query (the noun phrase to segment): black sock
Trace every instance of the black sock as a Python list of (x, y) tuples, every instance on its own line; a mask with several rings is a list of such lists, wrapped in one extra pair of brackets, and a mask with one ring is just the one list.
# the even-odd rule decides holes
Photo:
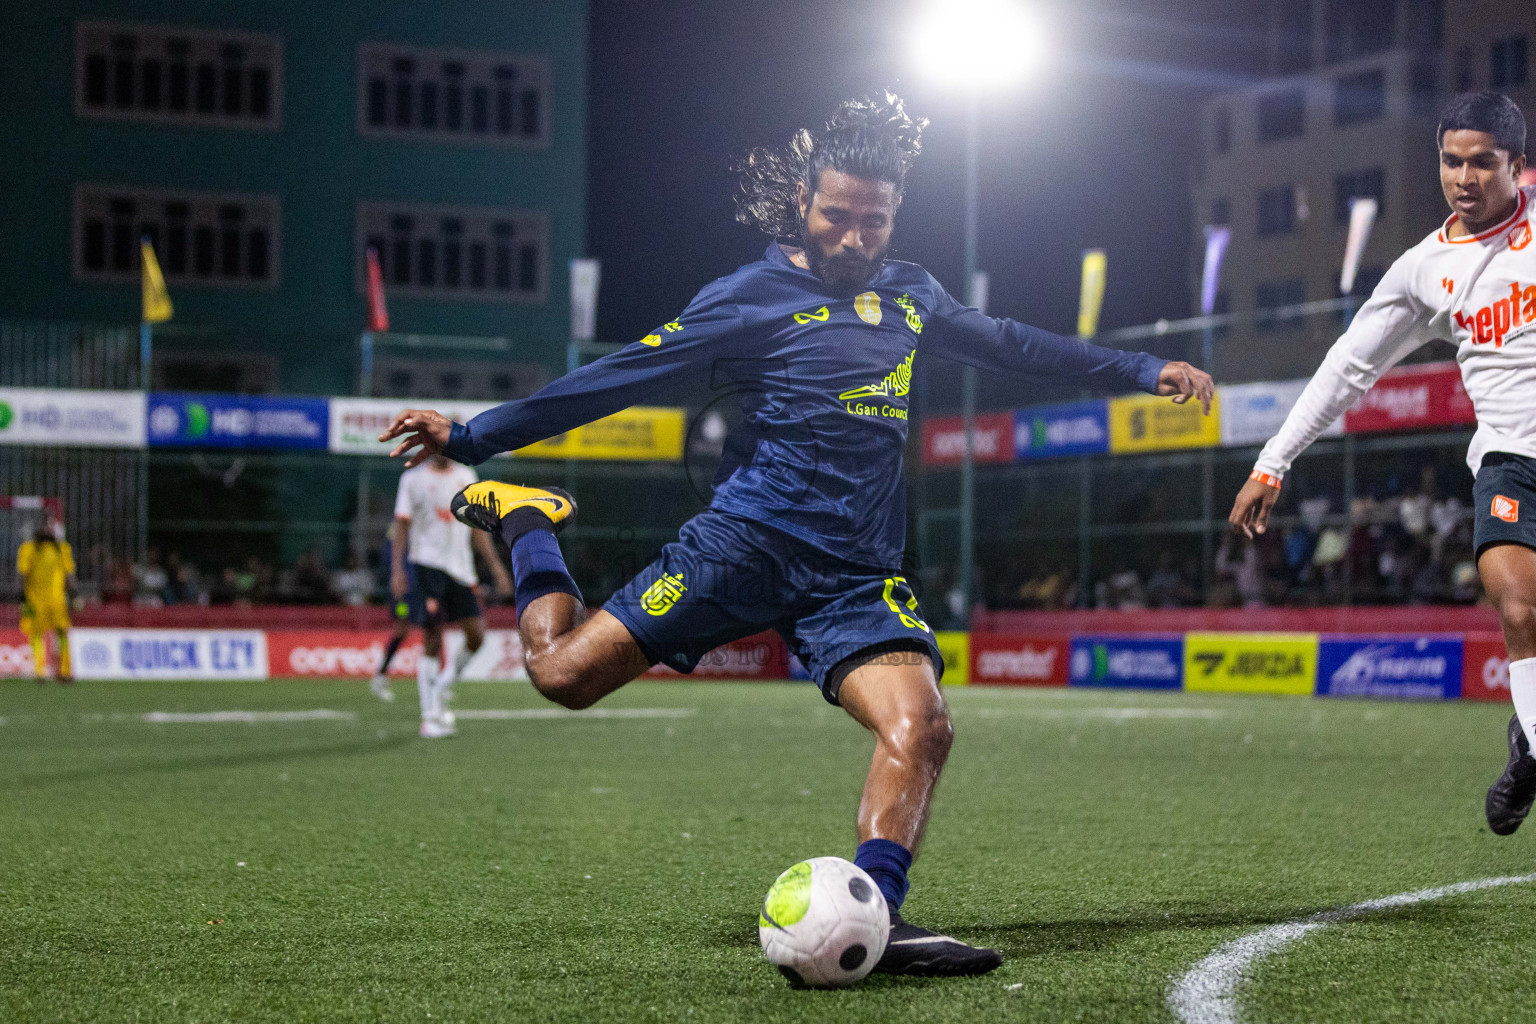
[(378, 675), (385, 675), (392, 660), (405, 638), (397, 634), (392, 636), (385, 650), (382, 660), (376, 673)]

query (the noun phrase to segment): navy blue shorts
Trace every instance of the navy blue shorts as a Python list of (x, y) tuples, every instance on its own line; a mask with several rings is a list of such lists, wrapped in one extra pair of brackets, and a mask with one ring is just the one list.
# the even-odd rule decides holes
[[(404, 598), (395, 602), (393, 612), (397, 621), (408, 621), (417, 626), (435, 625), (458, 622), (481, 616), (482, 612), (473, 589), (436, 568), (408, 563), (407, 571), (411, 581), (410, 589)], [(429, 597), (436, 599), (438, 611), (434, 614), (427, 612), (426, 601)]]
[(1486, 547), (1498, 543), (1515, 543), (1536, 549), (1536, 459), (1506, 452), (1490, 452), (1483, 459), (1474, 482), (1474, 550), (1479, 557)]
[(927, 655), (941, 676), (944, 663), (910, 585), (898, 572), (851, 565), (775, 528), (709, 509), (683, 525), (678, 541), (667, 545), (655, 562), (612, 596), (603, 608), (623, 623), (649, 659), (688, 674), (708, 652), (724, 644), (773, 628), (779, 632), (832, 704), (837, 704), (837, 691), (853, 659), (878, 651), (904, 650)]

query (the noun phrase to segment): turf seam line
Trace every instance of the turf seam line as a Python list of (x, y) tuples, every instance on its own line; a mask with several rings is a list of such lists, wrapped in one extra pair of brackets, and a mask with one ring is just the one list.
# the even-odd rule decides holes
[(1236, 992), (1254, 964), (1310, 934), (1328, 926), (1374, 913), (1490, 888), (1536, 882), (1536, 872), (1524, 875), (1495, 877), (1424, 889), (1373, 899), (1271, 926), (1225, 943), (1176, 980), (1167, 998), (1168, 1007), (1185, 1024), (1240, 1024), (1242, 1018)]
[(202, 712), (150, 712), (142, 715), (142, 721), (152, 724), (200, 724), (233, 723), (250, 724), (272, 722), (290, 722), (324, 720), (352, 721), (357, 717), (356, 713), (323, 709), (257, 712), (237, 710)]

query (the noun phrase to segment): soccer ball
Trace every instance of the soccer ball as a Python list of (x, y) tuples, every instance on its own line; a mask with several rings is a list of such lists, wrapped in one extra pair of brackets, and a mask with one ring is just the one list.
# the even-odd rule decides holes
[(853, 984), (866, 977), (884, 953), (890, 927), (889, 910), (881, 893), (866, 871), (839, 857), (820, 857), (797, 863), (781, 874), (769, 890), (759, 917), (759, 936), (765, 955), (795, 987), (839, 987)]

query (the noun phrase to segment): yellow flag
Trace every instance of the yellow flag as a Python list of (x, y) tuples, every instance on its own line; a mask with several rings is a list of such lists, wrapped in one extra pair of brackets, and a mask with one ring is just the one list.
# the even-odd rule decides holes
[(1107, 260), (1105, 251), (1100, 249), (1084, 250), (1083, 256), (1080, 304), (1077, 332), (1080, 337), (1091, 337), (1097, 333), (1099, 318), (1106, 286)]
[(146, 239), (141, 242), (142, 266), (142, 321), (148, 323), (158, 323), (170, 320), (173, 315), (173, 308), (161, 270), (159, 266), (151, 243)]

